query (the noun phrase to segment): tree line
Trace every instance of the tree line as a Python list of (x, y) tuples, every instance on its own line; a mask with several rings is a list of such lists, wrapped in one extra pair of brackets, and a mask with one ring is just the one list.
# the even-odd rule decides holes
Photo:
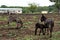
[(38, 6), (35, 4), (29, 4), (29, 7), (25, 7), (15, 6), (11, 6), (1, 5), (0, 9), (1, 8), (22, 8), (23, 10), (22, 9), (23, 13), (37, 13), (35, 12), (40, 13), (42, 12), (40, 11), (49, 11), (50, 12), (54, 10), (54, 6), (43, 6), (45, 7)]
[(0, 9), (1, 8), (22, 8), (23, 9), (22, 12), (25, 13), (41, 13), (41, 11), (48, 11), (48, 13), (53, 12), (51, 13), (56, 13), (56, 12), (60, 13), (60, 0), (50, 0), (51, 2), (55, 2), (55, 4), (53, 5), (47, 6), (43, 6), (43, 7), (38, 5), (34, 3), (27, 4), (30, 6), (26, 7), (15, 6), (11, 6), (1, 5)]

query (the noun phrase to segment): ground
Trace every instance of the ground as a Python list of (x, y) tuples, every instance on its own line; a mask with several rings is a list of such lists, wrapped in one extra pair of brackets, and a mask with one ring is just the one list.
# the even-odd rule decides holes
[(29, 27), (31, 28), (27, 27), (24, 27), (20, 29), (0, 29), (0, 40), (60, 40), (59, 36), (60, 38), (60, 29), (59, 25), (55, 24), (58, 26), (54, 26), (53, 35), (54, 36), (52, 38), (48, 38), (50, 37), (46, 35), (44, 36), (41, 34), (40, 36), (38, 35), (35, 36), (34, 34), (35, 30), (34, 32), (34, 27)]
[[(32, 16), (27, 15), (27, 16), (25, 15), (25, 16), (24, 15), (19, 18), (22, 18), (23, 20), (22, 20), (24, 22), (24, 26), (21, 29), (8, 29), (10, 27), (11, 28), (12, 26), (10, 26), (8, 27), (8, 26), (4, 26), (2, 27), (2, 26), (0, 26), (0, 40), (60, 40), (60, 20), (58, 16), (53, 15), (52, 17), (54, 16), (55, 17), (55, 22), (54, 23), (56, 23), (54, 24), (53, 34), (52, 34), (53, 35), (52, 38), (49, 38), (49, 36), (48, 35), (45, 35), (43, 36), (42, 34), (39, 36), (39, 35), (34, 35), (35, 29), (34, 25), (36, 23), (38, 16), (40, 17), (39, 15), (35, 15), (35, 16), (32, 15)], [(10, 23), (15, 26), (13, 28), (15, 28), (16, 25), (15, 23), (13, 24), (13, 23)], [(3, 18), (0, 18), (0, 20), (3, 20)], [(48, 16), (48, 17), (51, 17), (51, 16)], [(6, 18), (4, 20), (6, 20)], [(6, 16), (3, 16), (6, 17)], [(0, 17), (2, 17), (0, 16)], [(29, 18), (29, 17), (31, 17)], [(25, 16), (26, 16), (26, 17)], [(58, 19), (59, 19), (59, 20)], [(39, 31), (39, 30), (38, 31)]]

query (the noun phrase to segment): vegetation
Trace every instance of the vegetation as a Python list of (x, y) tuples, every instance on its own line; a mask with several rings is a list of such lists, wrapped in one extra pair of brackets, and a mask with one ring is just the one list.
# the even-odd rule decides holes
[(7, 8), (7, 6), (5, 5), (1, 5), (1, 8)]
[(26, 14), (31, 13), (41, 13), (41, 11), (43, 11), (54, 12), (54, 10), (58, 10), (53, 6), (55, 5), (47, 6), (42, 7), (37, 4), (33, 3), (28, 4), (29, 6), (30, 7), (25, 7), (15, 6), (11, 6), (1, 5), (0, 9), (1, 8), (22, 8), (23, 9), (22, 12), (24, 13), (28, 13)]
[[(23, 38), (21, 38), (23, 40), (60, 40), (59, 36), (57, 35), (60, 35), (60, 32), (54, 32), (53, 35), (55, 35), (51, 38), (47, 38), (49, 37), (45, 35), (45, 36), (40, 35), (42, 36), (40, 36), (28, 35), (27, 35)], [(17, 38), (17, 40), (19, 40), (20, 38)]]
[[(24, 22), (24, 27), (21, 28), (21, 29), (15, 30), (15, 29), (12, 30), (8, 30), (7, 28), (13, 27), (14, 28), (16, 27), (16, 23), (15, 22), (10, 23), (11, 26), (9, 27), (8, 26), (4, 26), (2, 25), (2, 27), (0, 26), (0, 29), (2, 28), (6, 28), (6, 30), (4, 30), (4, 29), (0, 30), (0, 39), (4, 40), (6, 38), (6, 40), (9, 40), (10, 39), (10, 40), (13, 39), (13, 40), (60, 40), (60, 31), (58, 31), (58, 30), (60, 30), (59, 27), (60, 25), (59, 26), (56, 26), (57, 24), (59, 24), (59, 21), (58, 22), (56, 21), (56, 23), (58, 23), (55, 25), (56, 29), (54, 28), (54, 32), (53, 32), (53, 35), (52, 38), (49, 38), (49, 36), (46, 35), (44, 36), (44, 35), (41, 35), (39, 36), (37, 35), (36, 36), (34, 34), (35, 31), (33, 30), (35, 29), (34, 26), (32, 26), (34, 24), (35, 21), (34, 20), (38, 20), (38, 17), (37, 16), (34, 16), (32, 17), (34, 20), (31, 21), (29, 19), (27, 19), (28, 21), (26, 22), (26, 20), (24, 20), (25, 22)], [(0, 16), (0, 19), (2, 19), (2, 20), (7, 20), (8, 17), (6, 16), (3, 17), (3, 16)], [(21, 17), (23, 19), (27, 17), (24, 17), (23, 16)], [(57, 29), (57, 31), (56, 30)], [(6, 37), (4, 38), (4, 37)], [(6, 19), (5, 18), (6, 18)], [(58, 19), (59, 20), (59, 19)], [(56, 31), (56, 32), (55, 31)], [(5, 36), (4, 36), (5, 35)]]
[(50, 0), (51, 2), (55, 2), (55, 6), (57, 9), (59, 14), (60, 12), (60, 0)]
[(46, 6), (44, 6), (42, 7), (35, 3), (31, 3), (27, 4), (30, 6), (26, 7), (16, 6), (11, 6), (1, 5), (0, 9), (1, 8), (22, 8), (23, 10), (22, 9), (23, 13), (28, 13), (26, 14), (31, 13), (41, 13), (41, 11), (48, 11), (48, 13), (52, 12), (52, 13), (56, 12), (60, 13), (60, 0), (51, 0), (49, 1), (56, 3), (54, 5)]
[(38, 6), (36, 5), (38, 4), (33, 3), (31, 4), (29, 4), (29, 8), (28, 8), (32, 13), (37, 11)]

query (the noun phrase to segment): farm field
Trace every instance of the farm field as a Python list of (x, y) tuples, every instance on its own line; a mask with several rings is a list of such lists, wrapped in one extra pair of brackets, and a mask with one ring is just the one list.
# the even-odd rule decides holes
[[(48, 35), (43, 35), (45, 36), (41, 35), (40, 36), (38, 35), (35, 36), (34, 34), (35, 30), (34, 24), (35, 26), (35, 23), (37, 23), (41, 16), (42, 15), (25, 15), (21, 14), (23, 15), (19, 15), (19, 18), (21, 18), (23, 22), (23, 27), (20, 29), (9, 29), (7, 28), (12, 28), (10, 27), (15, 28), (16, 27), (16, 23), (14, 22), (13, 22), (10, 24), (11, 26), (4, 25), (6, 26), (0, 25), (0, 40), (60, 40), (60, 15), (54, 14), (46, 14), (45, 16), (48, 18), (53, 18), (55, 22), (54, 29), (53, 30), (53, 34), (52, 39), (51, 37), (50, 39)], [(8, 16), (4, 15), (6, 16), (2, 17), (4, 16), (0, 17), (0, 21), (1, 20), (7, 21), (8, 20)], [(38, 29), (38, 31), (39, 31), (39, 30)]]

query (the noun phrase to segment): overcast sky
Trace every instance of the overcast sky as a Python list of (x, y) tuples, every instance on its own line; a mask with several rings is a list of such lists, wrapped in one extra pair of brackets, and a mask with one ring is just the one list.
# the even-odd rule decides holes
[(40, 5), (38, 6), (48, 6), (53, 4), (55, 3), (52, 3), (48, 0), (0, 0), (0, 7), (2, 5), (13, 6), (28, 6), (29, 3), (35, 3)]

